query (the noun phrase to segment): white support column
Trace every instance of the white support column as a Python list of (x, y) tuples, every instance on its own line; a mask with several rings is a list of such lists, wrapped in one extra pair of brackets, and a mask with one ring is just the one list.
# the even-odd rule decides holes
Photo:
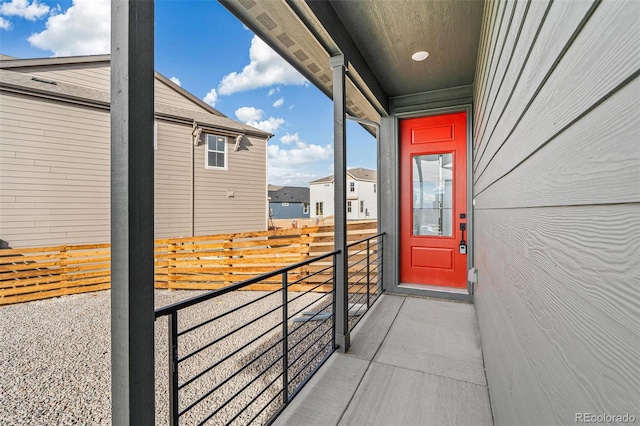
[(333, 70), (333, 95), (334, 117), (334, 229), (335, 240), (334, 248), (341, 251), (336, 260), (336, 340), (340, 353), (348, 351), (350, 344), (350, 338), (348, 320), (348, 273), (347, 240), (346, 181), (346, 112), (345, 103), (346, 97), (345, 74), (347, 65), (344, 55), (338, 55), (330, 58), (330, 65)]
[(111, 357), (112, 379), (112, 425), (155, 425), (154, 351), (154, 151), (153, 147), (154, 121), (154, 0), (112, 0), (111, 58)]

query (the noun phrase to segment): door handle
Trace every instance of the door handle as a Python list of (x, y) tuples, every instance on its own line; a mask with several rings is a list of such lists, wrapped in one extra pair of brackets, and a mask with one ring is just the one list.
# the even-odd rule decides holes
[(467, 254), (467, 247), (465, 239), (466, 223), (461, 222), (459, 225), (462, 235), (459, 247), (459, 253), (462, 254)]

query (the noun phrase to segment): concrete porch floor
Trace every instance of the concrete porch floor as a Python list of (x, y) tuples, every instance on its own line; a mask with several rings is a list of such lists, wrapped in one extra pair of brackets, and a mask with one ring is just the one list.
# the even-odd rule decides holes
[(334, 354), (278, 418), (274, 425), (379, 425), (383, 426), (426, 425), (493, 425), (474, 305), (421, 298), (383, 295), (351, 334), (352, 346), (347, 354)]

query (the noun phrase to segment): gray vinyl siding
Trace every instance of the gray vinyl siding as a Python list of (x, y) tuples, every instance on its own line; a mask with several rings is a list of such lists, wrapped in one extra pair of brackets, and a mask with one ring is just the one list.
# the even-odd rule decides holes
[[(68, 244), (88, 244), (109, 242), (110, 237), (110, 122), (108, 110), (81, 106), (29, 96), (14, 94), (2, 91), (0, 97), (0, 233), (1, 243), (14, 248)], [(249, 137), (238, 152), (233, 152), (235, 140), (229, 137), (229, 169), (225, 171), (204, 170), (204, 144), (194, 148), (195, 216), (195, 235), (261, 230), (266, 229), (266, 140)], [(157, 148), (155, 154), (155, 238), (191, 236), (191, 125), (157, 120)], [(226, 198), (226, 189), (235, 190), (235, 198)]]
[[(227, 233), (263, 230), (267, 228), (266, 150), (266, 140), (258, 138), (245, 137), (238, 151), (234, 151), (235, 138), (227, 138), (228, 170), (205, 169), (205, 133), (202, 134), (201, 143), (194, 149), (195, 189), (195, 235), (204, 235), (223, 232)], [(228, 197), (229, 190), (233, 192), (234, 197)]]
[(200, 106), (179, 93), (167, 85), (160, 81), (156, 80), (155, 89), (155, 98), (157, 103), (161, 103), (181, 108), (203, 112), (209, 112)]
[(474, 106), (474, 132), (475, 264), (479, 271), (475, 300), (495, 424), (574, 424), (575, 413), (632, 414), (640, 418), (640, 261), (640, 104), (638, 2), (523, 2), (487, 1), (476, 78)]
[(19, 95), (0, 92), (0, 124), (2, 131), (0, 138), (0, 238), (12, 247), (19, 247), (108, 242), (109, 238), (109, 182), (110, 170), (109, 129), (110, 123), (108, 111), (77, 106)]
[[(35, 77), (51, 81), (62, 82), (74, 85), (87, 87), (107, 92), (110, 92), (110, 67), (108, 63), (89, 64), (85, 63), (78, 64), (58, 65), (60, 64), (37, 67), (28, 67), (11, 69), (12, 71), (26, 73)], [(163, 82), (156, 79), (155, 84), (155, 99), (156, 103), (161, 103), (172, 106), (202, 112), (210, 112), (186, 97)]]
[[(272, 219), (291, 219), (310, 218), (310, 203), (297, 203), (291, 202), (287, 206), (283, 206), (283, 202), (270, 202), (269, 205), (270, 210), (272, 213)], [(304, 205), (306, 204), (307, 208), (307, 214), (304, 213)]]
[(157, 149), (155, 153), (154, 164), (155, 168), (154, 179), (155, 234), (157, 238), (184, 237), (191, 236), (191, 169), (190, 165), (191, 149), (191, 136), (192, 128), (186, 125), (157, 120)]
[(35, 77), (47, 80), (60, 82), (87, 87), (108, 92), (110, 89), (110, 67), (108, 63), (101, 62), (96, 64), (86, 63), (63, 65), (58, 65), (35, 67), (16, 68), (11, 71), (26, 73)]

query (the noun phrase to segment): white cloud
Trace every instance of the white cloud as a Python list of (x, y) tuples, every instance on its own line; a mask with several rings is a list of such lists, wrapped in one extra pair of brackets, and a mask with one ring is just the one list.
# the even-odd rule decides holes
[(275, 133), (280, 126), (285, 123), (285, 119), (270, 117), (266, 120), (262, 120), (264, 112), (263, 110), (252, 107), (241, 107), (235, 111), (235, 114), (238, 119), (248, 125), (270, 133)]
[(263, 117), (263, 110), (252, 107), (241, 107), (234, 112), (239, 121), (245, 122), (259, 120)]
[(10, 30), (11, 26), (11, 23), (7, 20), (1, 17), (0, 18), (0, 29), (9, 30)]
[(268, 96), (271, 96), (275, 94), (280, 92), (280, 88), (279, 87), (275, 87), (275, 88), (270, 89), (268, 93)]
[(333, 157), (333, 147), (329, 144), (323, 146), (312, 144), (307, 144), (303, 142), (296, 143), (296, 148), (288, 149), (284, 149), (277, 145), (269, 145), (267, 151), (271, 166), (281, 166), (295, 167), (311, 163), (317, 161), (327, 160)]
[(278, 99), (271, 105), (276, 108), (277, 108), (283, 105), (284, 103), (284, 98), (282, 97)]
[(257, 36), (254, 36), (251, 42), (251, 46), (249, 51), (250, 63), (244, 67), (240, 73), (234, 72), (224, 76), (219, 86), (219, 93), (222, 95), (229, 95), (238, 92), (280, 84), (286, 84), (301, 85), (305, 84), (307, 80)]
[(39, 33), (32, 34), (28, 39), (33, 46), (44, 50), (52, 51), (55, 56), (66, 56), (110, 53), (110, 30), (111, 4), (109, 0), (73, 0), (73, 5), (63, 13), (50, 16), (47, 20), (45, 30)]
[(286, 134), (280, 138), (281, 142), (285, 144), (289, 144), (293, 142), (302, 142), (299, 137), (299, 133), (291, 134), (288, 133)]
[(170, 81), (171, 81), (176, 84), (176, 85), (181, 86), (181, 82), (179, 78), (174, 76), (173, 75), (170, 79)]
[(251, 120), (246, 122), (247, 125), (254, 127), (269, 133), (275, 133), (280, 126), (285, 123), (285, 119), (279, 118), (270, 117), (266, 120), (259, 121), (257, 120)]
[(12, 1), (0, 4), (0, 14), (7, 16), (17, 16), (32, 21), (43, 17), (51, 11), (49, 6), (38, 2), (37, 0), (33, 0), (31, 3), (27, 0), (10, 0)]
[(208, 104), (212, 107), (214, 107), (217, 101), (218, 97), (217, 93), (215, 89), (211, 89), (203, 99), (204, 102)]
[(269, 145), (267, 149), (268, 157), (268, 178), (270, 183), (277, 184), (303, 186), (307, 186), (310, 181), (317, 179), (323, 176), (322, 171), (314, 172), (314, 166), (320, 166), (321, 163), (332, 158), (333, 154), (333, 147), (329, 144), (324, 146), (304, 143), (297, 134), (292, 135), (288, 134), (282, 137), (281, 141), (288, 143), (295, 142), (297, 147), (289, 149), (284, 149), (278, 145)]
[(318, 173), (273, 167), (268, 167), (268, 181), (270, 184), (286, 186), (308, 187), (310, 182), (325, 176)]

